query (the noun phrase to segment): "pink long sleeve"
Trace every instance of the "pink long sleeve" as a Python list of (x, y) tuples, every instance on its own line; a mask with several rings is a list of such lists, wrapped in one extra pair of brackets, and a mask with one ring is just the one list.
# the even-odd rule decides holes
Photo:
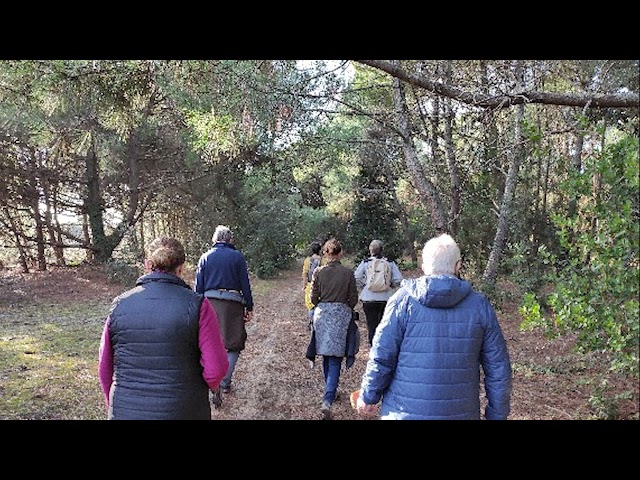
[(205, 298), (200, 309), (199, 326), (199, 345), (201, 352), (201, 364), (203, 368), (203, 377), (211, 390), (215, 390), (226, 374), (229, 366), (227, 354), (221, 335), (217, 314), (208, 299)]
[(110, 339), (109, 328), (110, 318), (107, 318), (104, 326), (99, 349), (98, 372), (100, 384), (105, 397), (105, 404), (108, 409), (109, 406), (109, 397), (112, 381), (114, 368), (113, 363), (113, 351)]

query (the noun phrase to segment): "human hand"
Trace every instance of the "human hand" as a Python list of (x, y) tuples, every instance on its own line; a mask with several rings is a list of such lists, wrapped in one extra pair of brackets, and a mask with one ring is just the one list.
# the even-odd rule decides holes
[(369, 416), (373, 416), (376, 412), (376, 405), (372, 405), (366, 404), (362, 398), (360, 390), (355, 390), (350, 395), (350, 401), (352, 408), (356, 410), (358, 414)]
[(253, 311), (245, 311), (244, 318), (244, 322), (246, 323), (250, 322), (253, 316)]
[(368, 416), (374, 416), (376, 412), (376, 405), (372, 404), (366, 404), (361, 396), (358, 391), (356, 402), (356, 407), (355, 405), (356, 410), (359, 415)]

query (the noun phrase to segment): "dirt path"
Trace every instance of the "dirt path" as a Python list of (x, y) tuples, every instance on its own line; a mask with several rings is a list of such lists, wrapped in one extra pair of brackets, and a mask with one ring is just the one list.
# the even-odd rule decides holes
[[(213, 419), (291, 419), (304, 420), (321, 419), (320, 408), (324, 385), (319, 360), (311, 370), (304, 355), (309, 338), (305, 308), (299, 281), (300, 269), (283, 272), (281, 277), (268, 282), (268, 291), (254, 295), (256, 308), (253, 321), (248, 327), (247, 348), (241, 355), (236, 371), (234, 388), (230, 394), (224, 395), (222, 408), (213, 410)], [(606, 375), (606, 362), (596, 356), (579, 357), (572, 352), (573, 340), (568, 338), (551, 341), (539, 333), (520, 331), (521, 318), (515, 305), (505, 305), (497, 314), (507, 341), (514, 371), (513, 378), (511, 420), (589, 419), (605, 415), (604, 408), (616, 408), (618, 418), (638, 418), (638, 386), (631, 384), (632, 380), (609, 375), (607, 379), (610, 391), (604, 393), (609, 399), (621, 391), (634, 392), (633, 398), (609, 405), (592, 401), (593, 386)], [(366, 326), (360, 303), (356, 308), (360, 313), (361, 347), (353, 366), (341, 375), (338, 398), (332, 409), (333, 418), (340, 420), (367, 420), (356, 415), (349, 405), (348, 393), (359, 387), (369, 351), (366, 339)], [(417, 276), (419, 272), (405, 272), (405, 276)]]
[[(254, 294), (255, 310), (253, 320), (247, 327), (248, 336), (247, 347), (242, 353), (237, 364), (232, 392), (223, 396), (223, 406), (212, 411), (213, 419), (256, 419), (267, 420), (290, 419), (304, 420), (319, 419), (324, 384), (319, 360), (312, 370), (304, 356), (309, 338), (305, 307), (300, 289), (299, 271), (288, 271), (270, 284), (268, 293)], [(350, 407), (347, 394), (358, 387), (368, 352), (368, 345), (363, 345), (353, 367), (341, 375), (338, 400), (334, 404), (332, 411), (334, 419), (358, 419)], [(366, 326), (360, 325), (362, 331)]]
[[(223, 396), (223, 406), (212, 411), (213, 419), (274, 420), (286, 419), (301, 420), (321, 419), (320, 408), (324, 385), (320, 361), (311, 370), (304, 355), (309, 339), (307, 314), (300, 285), (301, 266), (284, 272), (277, 279), (254, 282), (255, 314), (248, 328), (247, 348), (240, 356), (231, 393)], [(598, 352), (581, 356), (572, 351), (573, 341), (570, 337), (553, 340), (546, 339), (541, 333), (521, 331), (517, 299), (497, 311), (509, 348), (513, 369), (513, 382), (510, 420), (564, 420), (606, 418), (623, 419), (638, 419), (638, 378), (621, 377), (607, 371), (608, 362)], [(110, 283), (101, 268), (85, 266), (78, 268), (53, 268), (49, 271), (20, 274), (4, 270), (0, 276), (0, 309), (7, 318), (21, 320), (15, 306), (37, 305), (60, 306), (60, 315), (64, 315), (63, 303), (101, 304), (108, 306), (112, 298), (123, 291), (123, 287)], [(361, 347), (353, 366), (341, 375), (339, 390), (340, 395), (333, 407), (333, 418), (341, 420), (361, 420), (350, 407), (347, 393), (359, 387), (369, 351), (363, 314), (359, 303), (356, 309), (360, 311)], [(95, 364), (89, 363), (83, 376), (95, 378)], [(49, 418), (46, 413), (38, 412), (33, 418)], [(402, 272), (406, 277), (417, 276), (419, 272)], [(95, 408), (102, 416), (102, 403)], [(96, 349), (99, 337), (95, 334)], [(35, 321), (30, 316), (26, 321)]]

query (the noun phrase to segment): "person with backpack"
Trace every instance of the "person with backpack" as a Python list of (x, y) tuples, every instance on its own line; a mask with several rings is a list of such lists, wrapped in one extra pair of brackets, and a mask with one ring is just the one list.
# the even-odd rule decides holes
[(302, 273), (302, 287), (304, 294), (305, 303), (308, 313), (309, 325), (312, 325), (314, 306), (311, 301), (311, 287), (314, 273), (319, 265), (320, 266), (322, 262), (322, 256), (321, 252), (322, 248), (322, 244), (317, 241), (313, 241), (310, 246), (311, 254), (304, 259)]
[(377, 239), (370, 241), (369, 250), (370, 256), (360, 262), (354, 273), (357, 287), (360, 291), (359, 299), (362, 303), (367, 325), (369, 346), (371, 346), (376, 329), (382, 318), (387, 302), (399, 286), (403, 278), (399, 268), (395, 262), (382, 256), (383, 242)]

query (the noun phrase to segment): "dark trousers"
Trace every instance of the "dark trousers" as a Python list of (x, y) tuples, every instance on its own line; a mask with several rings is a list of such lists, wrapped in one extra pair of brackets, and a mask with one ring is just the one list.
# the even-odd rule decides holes
[(371, 347), (376, 328), (377, 328), (382, 318), (387, 302), (373, 301), (375, 302), (363, 302), (363, 309), (366, 319), (367, 326), (368, 332), (368, 338), (369, 344)]

